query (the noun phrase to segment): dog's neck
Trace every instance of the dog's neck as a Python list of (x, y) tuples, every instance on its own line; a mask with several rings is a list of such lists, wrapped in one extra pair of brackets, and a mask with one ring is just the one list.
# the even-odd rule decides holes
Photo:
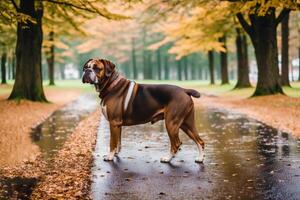
[(99, 97), (102, 99), (118, 84), (120, 80), (124, 79), (124, 77), (120, 75), (119, 74), (116, 70), (110, 77), (105, 80), (101, 81), (95, 85), (97, 92), (99, 92)]

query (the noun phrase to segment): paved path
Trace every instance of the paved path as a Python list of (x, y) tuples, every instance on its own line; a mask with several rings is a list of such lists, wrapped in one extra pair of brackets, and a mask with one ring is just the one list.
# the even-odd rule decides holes
[(162, 121), (152, 125), (148, 124), (123, 128), (122, 143), (122, 153), (112, 162), (103, 162), (103, 155), (107, 153), (109, 141), (109, 131), (108, 122), (101, 118), (95, 155), (95, 165), (93, 169), (92, 195), (94, 199), (214, 199), (300, 199), (300, 141), (295, 139), (286, 133), (280, 132), (259, 122), (245, 117), (241, 115), (224, 112), (217, 110), (196, 110), (197, 129), (206, 143), (206, 156), (204, 164), (198, 164), (193, 161), (198, 154), (196, 146), (182, 131), (180, 135), (183, 142), (182, 149), (170, 164), (160, 163), (160, 158), (169, 150), (169, 140)]

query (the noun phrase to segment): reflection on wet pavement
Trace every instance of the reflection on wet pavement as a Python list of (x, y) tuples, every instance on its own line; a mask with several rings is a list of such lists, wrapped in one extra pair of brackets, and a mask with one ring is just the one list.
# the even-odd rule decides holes
[(181, 150), (171, 164), (163, 164), (158, 160), (169, 150), (169, 140), (162, 121), (153, 125), (149, 124), (129, 127), (123, 127), (122, 138), (122, 150), (118, 158), (110, 163), (102, 161), (102, 156), (108, 152), (109, 136), (108, 122), (102, 117), (100, 124), (97, 144), (95, 152), (95, 164), (93, 171), (92, 195), (94, 199), (297, 199), (300, 195), (300, 141), (286, 133), (278, 131), (255, 120), (247, 118), (243, 115), (229, 113), (213, 109), (208, 110), (196, 110), (197, 129), (206, 143), (206, 155), (204, 164), (196, 164), (194, 160), (198, 152), (195, 144), (181, 131), (180, 136), (183, 143)]
[[(57, 151), (61, 148), (68, 136), (68, 135), (72, 133), (80, 121), (86, 117), (92, 112), (94, 111), (99, 104), (95, 95), (91, 94), (84, 94), (77, 99), (66, 106), (56, 111), (48, 118), (42, 123), (32, 130), (31, 137), (32, 135), (32, 147), (34, 143), (39, 149), (42, 153), (44, 159), (50, 164), (51, 159), (53, 159)], [(38, 180), (34, 178), (18, 177), (5, 177), (0, 174), (0, 199), (29, 199), (30, 195), (38, 181)], [(12, 148), (10, 157), (13, 157), (15, 152)]]
[(84, 118), (88, 116), (91, 112), (95, 110), (98, 103), (95, 95), (90, 94), (86, 94), (79, 97), (79, 98), (69, 104), (65, 107), (56, 111), (48, 118), (44, 122), (33, 129), (31, 134), (33, 142), (38, 145), (43, 154), (43, 156), (46, 160), (52, 158), (53, 156), (59, 149), (63, 144), (67, 138), (69, 134), (73, 132), (79, 122)]

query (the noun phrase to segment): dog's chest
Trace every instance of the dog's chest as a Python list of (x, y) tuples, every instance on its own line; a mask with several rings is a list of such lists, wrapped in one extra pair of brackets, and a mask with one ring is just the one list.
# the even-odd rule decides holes
[(101, 104), (101, 109), (102, 113), (106, 119), (107, 120), (108, 120), (107, 109), (106, 105), (102, 104), (104, 103), (102, 102), (101, 102), (100, 106)]

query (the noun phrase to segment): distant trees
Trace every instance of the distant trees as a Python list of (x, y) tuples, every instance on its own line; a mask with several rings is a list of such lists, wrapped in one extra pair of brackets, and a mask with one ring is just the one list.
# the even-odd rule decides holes
[[(9, 1), (5, 1), (2, 5), (6, 12), (0, 19), (3, 24), (6, 20), (17, 21), (17, 28), (16, 61), (16, 78), (13, 89), (8, 99), (27, 99), (35, 101), (47, 101), (43, 91), (41, 70), (42, 52), (43, 33), (42, 31), (44, 11), (44, 4), (51, 4), (55, 6), (55, 13), (60, 13), (51, 20), (55, 21), (55, 17), (62, 16), (66, 19), (67, 22), (71, 23), (75, 13), (77, 17), (83, 16), (86, 17), (93, 15), (100, 15), (112, 19), (118, 19), (123, 16), (112, 14), (106, 10), (101, 3), (97, 3), (88, 0), (85, 5), (77, 1), (66, 1), (44, 0), (20, 0), (19, 5), (13, 0)], [(55, 59), (51, 55), (50, 58)]]

